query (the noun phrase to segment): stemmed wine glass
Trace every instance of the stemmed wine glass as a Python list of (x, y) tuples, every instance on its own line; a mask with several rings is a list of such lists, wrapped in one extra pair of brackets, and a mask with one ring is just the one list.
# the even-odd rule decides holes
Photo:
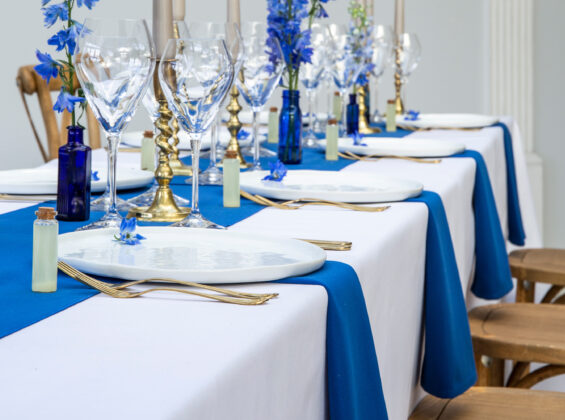
[(210, 126), (218, 113), (221, 102), (232, 84), (234, 73), (234, 68), (224, 41), (211, 38), (189, 38), (187, 39), (172, 39), (168, 41), (159, 68), (159, 80), (170, 107), (182, 128), (188, 133), (191, 145), (193, 174), (192, 181), (192, 194), (191, 213), (184, 219), (172, 226), (203, 228), (223, 228), (204, 218), (200, 213), (198, 199), (199, 157), (202, 135)]
[[(188, 37), (198, 37), (211, 38), (225, 41), (234, 69), (234, 74), (238, 74), (241, 67), (243, 55), (242, 52), (242, 39), (238, 24), (232, 23), (195, 22), (188, 22)], [(199, 185), (223, 185), (223, 178), (221, 170), (217, 167), (217, 146), (219, 142), (219, 130), (221, 122), (220, 113), (218, 113), (215, 118), (211, 128), (211, 138), (210, 161), (208, 168), (199, 175)], [(229, 88), (225, 95), (222, 99), (222, 103), (229, 92)]]
[[(156, 120), (160, 117), (159, 108), (159, 104), (155, 96), (154, 83), (149, 83), (146, 92), (141, 101), (151, 121), (154, 134), (154, 138), (158, 133), (155, 127)], [(128, 200), (127, 202), (134, 207), (149, 207), (153, 203), (156, 192), (159, 186), (155, 177), (150, 189), (139, 195)], [(185, 21), (174, 21), (174, 27), (179, 33), (184, 34), (188, 32)], [(175, 202), (178, 206), (187, 207), (190, 205), (190, 201), (173, 193)], [(158, 168), (159, 149), (155, 144), (155, 168)], [(148, 21), (149, 28), (152, 28), (151, 21)]]
[(155, 66), (154, 46), (145, 20), (111, 19), (86, 19), (83, 30), (80, 35), (74, 60), (77, 77), (93, 112), (106, 134), (108, 145), (108, 181), (110, 196), (110, 203), (105, 215), (101, 219), (82, 228), (80, 230), (110, 227), (119, 227), (122, 219), (116, 205), (116, 164), (117, 152), (122, 132), (132, 117), (141, 98), (145, 92)]
[(396, 69), (399, 73), (404, 87), (403, 92), (403, 102), (406, 106), (406, 85), (408, 81), (408, 78), (418, 66), (421, 58), (422, 48), (417, 35), (413, 33), (403, 33), (398, 36), (396, 47), (396, 52), (398, 56), (398, 61), (399, 63)]
[(242, 26), (243, 48), (243, 59), (240, 76), (235, 78), (236, 86), (244, 99), (252, 109), (253, 113), (252, 129), (253, 133), (253, 162), (252, 171), (261, 170), (260, 159), (260, 149), (258, 133), (258, 117), (259, 113), (270, 97), (277, 86), (281, 77), (283, 69), (283, 56), (277, 39), (268, 37), (266, 24), (259, 22), (244, 22)]
[(299, 78), (305, 87), (308, 100), (308, 109), (309, 121), (308, 128), (303, 137), (303, 147), (310, 148), (317, 148), (317, 141), (314, 130), (313, 105), (315, 92), (320, 82), (325, 69), (326, 61), (326, 52), (323, 45), (327, 40), (328, 36), (327, 27), (319, 24), (313, 24), (311, 28), (311, 43), (313, 48), (313, 52), (309, 63), (303, 63), (300, 67), (300, 73)]
[(340, 93), (342, 104), (342, 112), (341, 119), (339, 123), (339, 136), (346, 136), (346, 99), (347, 91), (352, 87), (358, 76), (366, 65), (355, 58), (352, 48), (354, 42), (353, 38), (349, 32), (349, 28), (345, 25), (330, 24), (329, 29), (333, 52), (331, 56), (332, 64), (331, 69), (334, 82)]
[(372, 26), (370, 34), (372, 46), (370, 60), (372, 67), (370, 71), (373, 78), (369, 79), (374, 82), (371, 91), (372, 93), (371, 98), (375, 103), (371, 105), (375, 111), (373, 117), (378, 119), (380, 116), (377, 103), (377, 90), (380, 79), (386, 68), (391, 62), (393, 54), (394, 44), (394, 35), (390, 26), (380, 24)]

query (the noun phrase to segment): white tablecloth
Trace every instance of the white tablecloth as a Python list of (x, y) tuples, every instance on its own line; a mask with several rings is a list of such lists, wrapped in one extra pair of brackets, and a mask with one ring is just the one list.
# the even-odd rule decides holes
[[(272, 284), (236, 286), (249, 291), (277, 291), (281, 297), (262, 307), (242, 307), (213, 303), (196, 298), (165, 295), (133, 300), (117, 300), (99, 295), (0, 340), (0, 411), (4, 418), (88, 418), (293, 419), (323, 419), (327, 416), (325, 385), (325, 333), (327, 297), (323, 288), (316, 286)], [(310, 207), (291, 212), (268, 208), (229, 228), (235, 230), (277, 233), (282, 236), (353, 241), (354, 246), (350, 252), (328, 252), (328, 258), (352, 265), (363, 287), (375, 343), (388, 413), (391, 419), (405, 419), (424, 392), (418, 387), (422, 321), (427, 207), (420, 203), (394, 203), (388, 212), (373, 214), (330, 208)], [(375, 162), (356, 162), (343, 170), (365, 171), (417, 179), (441, 195), (448, 217), (463, 289), (474, 304), (468, 292), (474, 257), (474, 223), (472, 205), (475, 165), (473, 159), (453, 158), (436, 165), (386, 159)], [(477, 132), (433, 132), (412, 134), (460, 141), (483, 154), (489, 171), (498, 209), (506, 233), (507, 216), (505, 164), (501, 129), (488, 128)], [(512, 128), (520, 197), (529, 246), (540, 246), (518, 129), (507, 119)], [(120, 157), (122, 164), (137, 163), (138, 156), (123, 152)], [(0, 212), (12, 211), (23, 204), (1, 203)]]

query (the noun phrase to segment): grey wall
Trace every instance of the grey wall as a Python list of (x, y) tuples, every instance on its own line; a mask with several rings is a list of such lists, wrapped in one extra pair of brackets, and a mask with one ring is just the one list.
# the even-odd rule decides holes
[(559, 247), (565, 247), (565, 166), (564, 162), (565, 150), (565, 131), (562, 125), (563, 119), (565, 91), (565, 84), (563, 80), (565, 73), (565, 26), (562, 19), (565, 14), (565, 2), (561, 0), (536, 0), (535, 5), (534, 62), (535, 70), (534, 92), (535, 98), (535, 117), (534, 138), (535, 150), (543, 158), (544, 182), (544, 238), (546, 246)]

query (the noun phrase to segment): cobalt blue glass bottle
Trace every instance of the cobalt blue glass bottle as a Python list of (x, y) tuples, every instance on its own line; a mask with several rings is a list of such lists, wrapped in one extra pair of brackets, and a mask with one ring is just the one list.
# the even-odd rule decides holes
[(302, 158), (302, 114), (299, 105), (299, 91), (295, 90), (283, 90), (283, 102), (279, 119), (279, 133), (278, 156), (279, 160), (286, 164), (297, 164), (301, 162)]
[(346, 113), (347, 133), (349, 135), (354, 134), (358, 132), (359, 122), (359, 107), (356, 101), (356, 94), (349, 94), (350, 101), (347, 107)]
[(68, 134), (68, 142), (59, 148), (58, 156), (59, 160), (58, 173), (57, 207), (57, 219), (65, 221), (84, 221), (89, 219), (90, 215), (91, 171), (91, 148), (83, 144), (83, 128), (78, 126), (67, 126)]

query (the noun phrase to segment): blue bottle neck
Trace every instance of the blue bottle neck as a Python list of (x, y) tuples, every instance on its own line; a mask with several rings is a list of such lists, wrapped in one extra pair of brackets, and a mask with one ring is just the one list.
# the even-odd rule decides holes
[(293, 104), (298, 104), (299, 102), (300, 95), (300, 91), (296, 90), (284, 90), (283, 93), (283, 107), (284, 105)]
[(68, 133), (68, 138), (67, 136), (68, 143), (73, 143), (84, 144), (83, 136), (84, 132), (84, 128), (77, 126), (69, 126), (67, 127)]

